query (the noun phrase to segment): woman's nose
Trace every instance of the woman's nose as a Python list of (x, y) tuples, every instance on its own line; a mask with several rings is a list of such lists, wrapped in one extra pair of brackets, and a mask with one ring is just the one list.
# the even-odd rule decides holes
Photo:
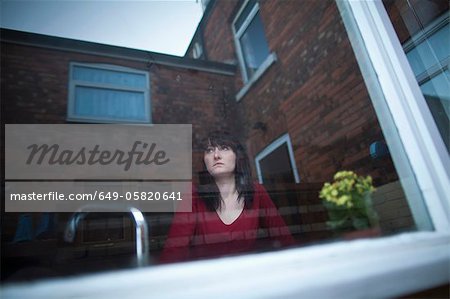
[(220, 152), (218, 148), (216, 148), (218, 147), (214, 148), (214, 158), (216, 159), (220, 158)]

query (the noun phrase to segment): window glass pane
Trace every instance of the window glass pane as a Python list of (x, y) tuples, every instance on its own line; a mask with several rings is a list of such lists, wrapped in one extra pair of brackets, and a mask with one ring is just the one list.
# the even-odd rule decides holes
[[(232, 30), (236, 1), (214, 1), (208, 19), (204, 19), (204, 51), (211, 61), (199, 61), (157, 54), (150, 65), (147, 60), (137, 61), (136, 57), (150, 57), (148, 51), (120, 49), (130, 58), (116, 58), (96, 52), (85, 61), (100, 61), (92, 67), (74, 65), (69, 75), (69, 61), (76, 61), (81, 55), (67, 50), (62, 55), (56, 47), (50, 47), (37, 59), (40, 48), (19, 43), (11, 50), (11, 41), (1, 44), (8, 49), (2, 52), (2, 98), (8, 123), (62, 123), (66, 121), (66, 108), (69, 102), (73, 107), (73, 115), (90, 119), (145, 120), (149, 115), (149, 95), (140, 90), (148, 87), (148, 76), (95, 68), (100, 63), (117, 60), (117, 65), (126, 65), (151, 74), (155, 122), (163, 124), (192, 124), (192, 157), (193, 213), (143, 213), (149, 227), (148, 239), (151, 267), (167, 262), (178, 262), (270, 251), (293, 247), (342, 241), (359, 237), (380, 237), (406, 232), (433, 229), (422, 194), (405, 153), (391, 111), (382, 109), (387, 103), (383, 95), (372, 96), (367, 88), (377, 84), (363, 77), (337, 5), (341, 1), (289, 1), (267, 0), (259, 2), (259, 11), (245, 29), (239, 41), (250, 77), (269, 55), (268, 43), (278, 58), (254, 83), (238, 102), (235, 97), (240, 91), (241, 77), (223, 65), (224, 60), (237, 58)], [(95, 215), (91, 213), (82, 219), (71, 242), (63, 238), (73, 213), (6, 213), (2, 209), (2, 279), (9, 282), (44, 279), (136, 267), (136, 245), (140, 240), (133, 222), (127, 213)], [(422, 80), (422, 89), (438, 123), (448, 122), (448, 68), (438, 68)], [(283, 142), (260, 161), (264, 183), (258, 184), (257, 157), (284, 135), (289, 135), (289, 147)], [(417, 10), (417, 17), (431, 22), (442, 15), (441, 1), (423, 1), (436, 4), (437, 9)], [(406, 9), (408, 26), (415, 23), (415, 14)], [(412, 35), (407, 30), (398, 36), (406, 44)], [(247, 9), (234, 26), (242, 26)], [(64, 98), (64, 94), (73, 95), (72, 103)], [(431, 17), (424, 15), (425, 11), (438, 12)], [(67, 57), (62, 65), (55, 57)], [(230, 190), (219, 189), (225, 181)], [(231, 134), (212, 135), (217, 130)], [(438, 37), (432, 45), (441, 45)], [(47, 51), (56, 51), (55, 56), (49, 55)], [(414, 26), (416, 34), (422, 27)], [(72, 84), (75, 90), (66, 90)]]
[(448, 149), (450, 146), (450, 122), (449, 124), (450, 116), (450, 74), (448, 68), (445, 72), (441, 73), (427, 82), (421, 85), (421, 89), (440, 132), (443, 139)]
[(269, 55), (269, 51), (263, 27), (260, 17), (258, 12), (251, 22), (243, 35), (240, 39), (240, 42), (244, 57), (245, 64), (247, 69), (248, 77), (250, 77), (255, 73), (258, 68), (267, 57)]
[(449, 107), (450, 79), (448, 75), (448, 71), (450, 59), (450, 47), (449, 38), (450, 34), (449, 15), (449, 5), (448, 1), (397, 1), (383, 1), (396, 31), (407, 55), (408, 59), (419, 84), (423, 92), (429, 108), (448, 151), (450, 152), (450, 130)]
[(145, 100), (144, 93), (140, 92), (132, 92), (85, 87), (77, 87), (75, 93), (75, 113), (77, 116), (92, 117), (100, 117), (118, 119), (128, 119), (145, 120), (146, 115), (145, 110)]
[[(429, 38), (419, 44), (414, 46), (407, 54), (408, 59), (414, 72), (416, 76), (427, 70), (436, 64), (436, 61), (444, 61), (450, 57), (450, 45), (449, 41), (450, 33), (450, 26), (447, 22), (447, 24), (436, 32), (432, 34)], [(430, 55), (430, 51), (433, 51), (434, 55)]]
[(260, 161), (261, 173), (264, 184), (273, 184), (277, 182), (277, 181), (295, 183), (295, 180), (289, 156), (288, 148), (286, 142)]
[(73, 66), (73, 79), (76, 80), (93, 83), (109, 84), (117, 86), (129, 87), (142, 88), (146, 88), (147, 85), (146, 76), (141, 74), (134, 74), (132, 73), (115, 71), (96, 68), (83, 67), (79, 66)]
[(435, 98), (442, 101), (442, 105), (446, 112), (448, 117), (450, 117), (449, 109), (450, 101), (450, 90), (449, 86), (450, 78), (450, 74), (449, 70), (444, 71), (446, 72), (441, 73), (425, 83), (421, 85), (421, 89), (424, 94), (426, 98)]
[(251, 11), (254, 7), (256, 3), (256, 1), (254, 0), (250, 0), (244, 9), (239, 16), (234, 25), (236, 32), (239, 31), (239, 30), (243, 24), (245, 22)]

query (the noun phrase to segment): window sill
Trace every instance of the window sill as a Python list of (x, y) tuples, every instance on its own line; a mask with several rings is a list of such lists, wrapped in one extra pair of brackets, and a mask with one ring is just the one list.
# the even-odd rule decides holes
[(255, 73), (253, 77), (248, 81), (245, 84), (237, 94), (236, 97), (236, 101), (240, 101), (254, 84), (254, 83), (258, 81), (259, 79), (274, 62), (277, 61), (277, 57), (275, 53), (273, 52), (268, 55), (268, 56)]
[(150, 120), (141, 121), (137, 121), (132, 119), (124, 120), (123, 119), (117, 120), (110, 118), (103, 118), (105, 119), (97, 118), (86, 118), (78, 117), (72, 116), (74, 117), (66, 117), (66, 122), (71, 123), (82, 123), (103, 124), (121, 124), (128, 125), (126, 124), (139, 125), (153, 125)]
[(23, 285), (6, 285), (2, 288), (3, 298), (56, 298), (67, 297), (69, 288), (71, 296), (82, 298), (107, 298), (112, 297), (135, 298), (152, 296), (159, 298), (229, 298), (230, 294), (239, 294), (240, 298), (374, 298), (396, 297), (446, 284), (449, 280), (448, 266), (450, 261), (449, 243), (450, 237), (449, 233), (425, 232), (417, 232), (382, 238), (342, 242), (274, 252), (163, 266), (152, 268), (119, 271), (88, 276), (45, 281)]

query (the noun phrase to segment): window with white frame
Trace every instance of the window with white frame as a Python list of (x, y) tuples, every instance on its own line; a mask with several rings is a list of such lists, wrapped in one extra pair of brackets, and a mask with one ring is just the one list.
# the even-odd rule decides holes
[(300, 181), (293, 153), (292, 146), (290, 139), (289, 134), (285, 134), (270, 144), (256, 156), (255, 160), (258, 177), (259, 182), (264, 184), (283, 183), (299, 183)]
[(69, 94), (68, 109), (68, 121), (87, 122), (124, 123), (151, 123), (151, 108), (149, 92), (149, 76), (148, 72), (118, 66), (110, 65), (75, 63), (70, 63), (70, 70)]
[(268, 44), (265, 36), (263, 24), (261, 20), (259, 9), (259, 5), (256, 0), (251, 0), (245, 2), (238, 13), (233, 25), (233, 30), (235, 37), (237, 52), (241, 67), (243, 77), (245, 82), (249, 81), (255, 74), (258, 70), (270, 56)]
[[(408, 61), (381, 0), (367, 1), (323, 1), (326, 11), (340, 14), (329, 22), (318, 17), (323, 15), (323, 6), (312, 7), (308, 12), (312, 16), (307, 25), (299, 22), (299, 26), (317, 26), (322, 32), (314, 36), (320, 43), (322, 53), (332, 53), (339, 63), (329, 64), (330, 57), (304, 51), (316, 66), (323, 66), (318, 72), (309, 74), (295, 96), (281, 102), (279, 109), (261, 109), (254, 107), (244, 116), (246, 121), (256, 116), (270, 120), (266, 129), (256, 133), (246, 122), (241, 129), (246, 133), (249, 156), (257, 161), (257, 167), (264, 159), (274, 157), (289, 162), (295, 178), (295, 156), (301, 166), (302, 182), (292, 189), (267, 190), (281, 198), (280, 202), (290, 204), (279, 209), (294, 215), (282, 215), (301, 243), (313, 245), (274, 253), (252, 254), (235, 258), (228, 256), (215, 260), (177, 264), (170, 267), (150, 267), (136, 271), (118, 271), (104, 275), (90, 276), (89, 287), (77, 290), (79, 297), (93, 298), (100, 294), (105, 297), (116, 295), (120, 292), (138, 296), (144, 292), (159, 297), (176, 298), (185, 296), (199, 298), (228, 297), (231, 290), (243, 298), (330, 298), (389, 298), (404, 297), (420, 291), (448, 284), (450, 255), (447, 248), (450, 240), (449, 227), (449, 158), (447, 152), (443, 156), (438, 144), (433, 142), (433, 136), (439, 136), (429, 123), (427, 105), (413, 74), (408, 69)], [(373, 204), (379, 218), (379, 231), (375, 239), (353, 240), (359, 236), (336, 231), (332, 235), (329, 227), (325, 226), (324, 208), (318, 198), (319, 187), (339, 170), (353, 170), (363, 175), (371, 175), (376, 189), (373, 194)], [(25, 298), (35, 296), (46, 298), (58, 298), (66, 295), (67, 291), (87, 281), (85, 276), (49, 282), (44, 281), (27, 285), (12, 284), (4, 288), (5, 298)], [(165, 239), (164, 230), (171, 220), (165, 215), (152, 214), (151, 246), (150, 255), (157, 261), (160, 249), (158, 241)], [(275, 134), (285, 120), (288, 133), (271, 143), (260, 153), (254, 144), (264, 144), (270, 134)], [(68, 256), (65, 251), (50, 263), (52, 268), (63, 273), (71, 263), (81, 264), (78, 257), (68, 262), (58, 258)], [(369, 155), (369, 149), (374, 142), (386, 144), (389, 149), (378, 155)], [(91, 273), (102, 266), (88, 261), (83, 264), (83, 271)], [(30, 272), (37, 278), (44, 278), (47, 272), (31, 267)], [(338, 83), (328, 79), (328, 74), (350, 74), (341, 77)], [(215, 240), (218, 236), (213, 234), (210, 244), (214, 249), (222, 249)], [(299, 4), (298, 11), (308, 2), (315, 6), (318, 1), (292, 1)], [(109, 251), (110, 241), (97, 247)], [(366, 231), (358, 237), (370, 237), (371, 229)], [(385, 3), (407, 3), (402, 0), (390, 0)], [(110, 284), (121, 280), (122, 284)], [(208, 281), (204, 285), (197, 281)], [(83, 254), (89, 258), (89, 251)]]

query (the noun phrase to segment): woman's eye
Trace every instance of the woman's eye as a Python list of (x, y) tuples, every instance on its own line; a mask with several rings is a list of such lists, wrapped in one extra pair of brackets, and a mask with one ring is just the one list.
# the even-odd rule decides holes
[(219, 148), (219, 150), (224, 151), (230, 150), (229, 149), (229, 147), (227, 146), (223, 146)]
[(210, 153), (214, 152), (214, 148), (207, 148), (205, 151), (206, 153)]

